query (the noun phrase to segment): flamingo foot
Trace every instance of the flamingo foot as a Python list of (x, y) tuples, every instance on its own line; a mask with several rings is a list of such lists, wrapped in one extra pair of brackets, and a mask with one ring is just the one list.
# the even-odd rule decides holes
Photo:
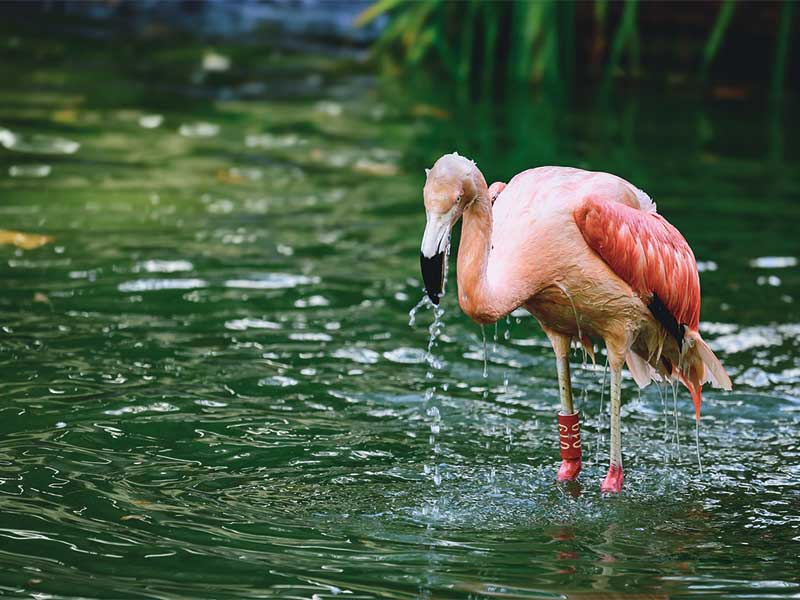
[(612, 464), (609, 468), (607, 475), (601, 486), (601, 493), (620, 493), (623, 485), (623, 470), (622, 466), (614, 465)]
[(582, 463), (580, 459), (563, 459), (557, 474), (557, 481), (572, 481), (576, 480), (582, 466)]

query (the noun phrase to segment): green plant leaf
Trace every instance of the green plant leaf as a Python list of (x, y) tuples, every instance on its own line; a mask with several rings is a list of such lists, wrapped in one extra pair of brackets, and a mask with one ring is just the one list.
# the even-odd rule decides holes
[(391, 10), (403, 2), (405, 0), (377, 0), (376, 2), (367, 8), (354, 19), (353, 23), (355, 27), (361, 27), (366, 25), (375, 19)]
[(733, 15), (735, 8), (735, 0), (724, 0), (721, 6), (713, 27), (705, 46), (703, 55), (702, 72), (702, 77), (705, 78), (709, 68), (715, 57), (720, 47)]

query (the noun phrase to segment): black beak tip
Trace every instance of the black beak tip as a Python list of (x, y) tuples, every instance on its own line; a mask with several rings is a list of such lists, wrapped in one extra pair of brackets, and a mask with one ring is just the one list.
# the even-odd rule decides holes
[(444, 268), (445, 252), (441, 252), (430, 258), (426, 257), (420, 252), (420, 263), (425, 289), (428, 296), (434, 305), (438, 305), (443, 289)]

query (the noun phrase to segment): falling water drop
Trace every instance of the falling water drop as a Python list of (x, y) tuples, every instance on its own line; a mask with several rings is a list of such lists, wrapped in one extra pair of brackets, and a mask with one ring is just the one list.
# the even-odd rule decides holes
[(428, 416), (432, 417), (430, 428), (432, 434), (437, 435), (440, 431), (440, 424), (441, 418), (440, 413), (438, 408), (434, 406), (429, 408), (427, 412)]
[(664, 421), (663, 426), (664, 429), (663, 434), (663, 441), (666, 442), (668, 441), (668, 413), (667, 409), (666, 398), (664, 395), (662, 387), (661, 382), (657, 382), (656, 387), (662, 402), (662, 409)]
[(408, 324), (411, 328), (415, 325), (416, 319), (416, 315), (419, 309), (431, 305), (430, 299), (427, 295), (423, 295), (422, 299), (409, 311), (409, 319)]
[[(443, 365), (442, 360), (434, 356), (433, 351), (444, 327), (443, 317), (445, 310), (439, 305), (434, 305), (426, 295), (409, 312), (409, 326), (414, 326), (418, 310), (423, 307), (431, 307), (433, 311), (433, 320), (428, 328), (429, 336), (425, 360), (429, 367), (426, 373), (426, 379), (430, 380), (434, 378), (434, 370), (441, 369)], [(435, 438), (441, 431), (441, 417), (438, 407), (432, 406), (426, 409), (427, 416), (431, 418), (430, 425), (429, 445), (431, 446), (432, 456), (434, 462), (441, 449)], [(425, 463), (423, 472), (427, 475), (432, 475), (433, 483), (438, 487), (442, 481), (438, 465), (435, 464), (432, 471), (429, 465)], [(436, 386), (431, 384), (425, 393), (425, 404), (427, 405), (434, 397)], [(447, 390), (447, 384), (442, 384), (442, 390)]]
[(699, 469), (701, 476), (703, 473), (703, 468), (701, 458), (699, 440), (699, 418), (695, 420), (695, 430), (696, 454)]
[(679, 420), (678, 410), (677, 405), (677, 386), (674, 380), (671, 384), (673, 396), (673, 410), (675, 430), (675, 438), (677, 446), (677, 462), (680, 462), (681, 447), (680, 443)]
[(487, 379), (488, 375), (488, 356), (487, 343), (484, 325), (481, 325), (481, 329), (483, 341), (483, 363), (484, 363), (482, 376)]
[(429, 337), (425, 360), (434, 369), (442, 369), (442, 361), (433, 355), (433, 350), (444, 328), (443, 316), (445, 311), (441, 306), (433, 305), (434, 318), (428, 329), (429, 333)]

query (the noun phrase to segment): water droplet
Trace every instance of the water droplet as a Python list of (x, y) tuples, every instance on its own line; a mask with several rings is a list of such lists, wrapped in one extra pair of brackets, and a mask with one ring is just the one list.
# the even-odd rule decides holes
[(482, 376), (487, 379), (488, 376), (488, 356), (487, 343), (485, 331), (485, 326), (481, 325), (482, 338), (483, 344), (483, 371)]

